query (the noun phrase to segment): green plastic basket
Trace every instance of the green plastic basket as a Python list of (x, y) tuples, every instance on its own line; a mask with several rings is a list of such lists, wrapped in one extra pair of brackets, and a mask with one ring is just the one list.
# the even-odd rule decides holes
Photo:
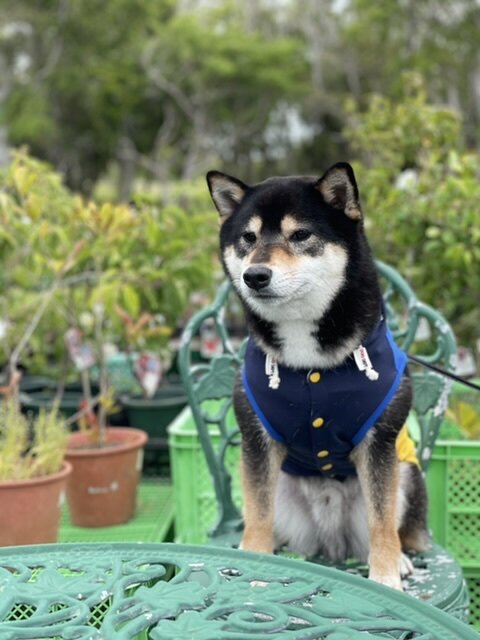
[(466, 576), (470, 598), (470, 622), (480, 629), (480, 442), (466, 441), (440, 441), (436, 444), (427, 476), (427, 483), (429, 499), (429, 523), (435, 541), (447, 549), (460, 564)]
[(470, 616), (469, 621), (476, 629), (480, 631), (480, 567), (476, 569), (464, 569), (464, 573), (467, 583), (470, 601)]
[(427, 483), (430, 502), (429, 521), (436, 542), (447, 548), (456, 558), (464, 568), (476, 569), (480, 573), (480, 442), (462, 441), (439, 441), (434, 449), (427, 477)]
[[(213, 484), (190, 409), (186, 407), (168, 428), (169, 436), (170, 459), (175, 501), (175, 541), (185, 543), (205, 543), (208, 538), (207, 532), (215, 525), (218, 517), (217, 504)], [(228, 469), (232, 476), (232, 491), (235, 502), (240, 508), (241, 502), (241, 495), (239, 465), (239, 456), (240, 452), (238, 447), (229, 447), (226, 456)], [(220, 444), (220, 438), (216, 439), (216, 431), (211, 429), (213, 445)], [(231, 410), (228, 420), (234, 423), (233, 411)]]

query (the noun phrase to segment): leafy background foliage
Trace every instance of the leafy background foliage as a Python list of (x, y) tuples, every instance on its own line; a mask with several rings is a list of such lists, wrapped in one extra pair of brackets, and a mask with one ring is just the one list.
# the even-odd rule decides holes
[(399, 103), (380, 96), (373, 96), (368, 109), (362, 113), (353, 101), (348, 105), (349, 115), (348, 134), (361, 159), (356, 166), (366, 212), (368, 231), (377, 256), (394, 265), (409, 279), (420, 298), (441, 310), (454, 325), (455, 332), (461, 341), (471, 344), (478, 333), (480, 311), (478, 295), (480, 288), (480, 219), (479, 206), (480, 190), (478, 154), (466, 151), (461, 135), (461, 120), (454, 110), (428, 104), (424, 86), (418, 76), (404, 77), (404, 95)]
[(162, 331), (150, 331), (148, 347), (163, 348), (174, 333), (183, 315), (188, 312), (192, 294), (201, 291), (208, 293), (212, 289), (213, 275), (218, 268), (216, 253), (217, 216), (212, 212), (187, 213), (179, 204), (161, 205), (143, 203), (136, 206), (118, 205), (109, 203), (97, 204), (74, 195), (66, 189), (58, 175), (51, 168), (20, 151), (15, 154), (8, 169), (0, 178), (2, 192), (0, 201), (2, 280), (0, 300), (7, 324), (4, 342), (5, 358), (17, 343), (29, 320), (76, 243), (83, 241), (75, 266), (68, 274), (31, 340), (30, 352), (25, 361), (34, 371), (65, 364), (64, 332), (80, 323), (87, 337), (93, 333), (93, 318), (100, 304), (106, 323), (106, 339), (125, 349), (124, 326), (115, 308), (121, 307), (136, 321), (145, 310), (163, 327)]
[[(216, 278), (214, 217), (202, 176), (207, 169), (220, 168), (249, 182), (274, 174), (320, 173), (337, 160), (355, 161), (369, 233), (376, 253), (402, 271), (425, 301), (441, 309), (453, 325), (460, 343), (474, 347), (479, 337), (479, 279), (480, 75), (478, 59), (479, 6), (477, 0), (410, 0), (373, 3), (368, 0), (285, 0), (208, 0), (119, 0), (80, 2), (73, 0), (4, 0), (0, 6), (0, 158), (6, 162), (6, 146), (28, 145), (32, 158), (14, 159), (0, 194), (0, 257), (8, 268), (0, 270), (0, 289), (12, 317), (25, 317), (36, 306), (38, 292), (48, 285), (75, 237), (88, 241), (71, 276), (100, 270), (102, 275), (69, 291), (44, 319), (50, 330), (34, 335), (35, 352), (40, 353), (44, 339), (56, 351), (60, 344), (54, 335), (64, 313), (103, 299), (109, 308), (120, 303), (134, 316), (141, 308), (163, 316), (171, 331), (187, 311), (192, 291), (211, 287)], [(48, 161), (65, 179), (35, 164), (32, 156)], [(118, 322), (112, 315), (112, 336)]]

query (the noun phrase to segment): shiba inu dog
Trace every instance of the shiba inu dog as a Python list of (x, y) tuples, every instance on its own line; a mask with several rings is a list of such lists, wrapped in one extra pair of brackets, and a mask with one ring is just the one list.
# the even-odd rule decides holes
[(403, 550), (424, 550), (428, 543), (426, 523), (426, 491), (414, 448), (404, 426), (411, 402), (411, 387), (404, 354), (395, 344), (387, 327), (375, 264), (364, 231), (363, 216), (352, 166), (339, 162), (320, 177), (274, 177), (252, 186), (215, 170), (206, 175), (210, 193), (221, 218), (220, 242), (223, 265), (243, 304), (250, 335), (243, 370), (234, 392), (234, 409), (242, 435), (241, 465), (245, 526), (241, 548), (266, 553), (283, 546), (309, 557), (318, 554), (336, 562), (352, 557), (369, 563), (369, 578), (401, 590), (401, 576), (413, 569)]

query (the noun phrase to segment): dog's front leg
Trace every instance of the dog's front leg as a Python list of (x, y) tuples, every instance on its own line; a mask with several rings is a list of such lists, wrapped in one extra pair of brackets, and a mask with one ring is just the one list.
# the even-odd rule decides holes
[(369, 553), (369, 578), (380, 583), (402, 591), (400, 571), (401, 557), (401, 545), (398, 533), (397, 501), (399, 478), (399, 471), (395, 448), (395, 438), (389, 438), (381, 437), (373, 430), (358, 447), (353, 456), (366, 504), (368, 523), (370, 548)]
[(286, 450), (284, 446), (271, 438), (259, 420), (246, 396), (240, 377), (238, 376), (234, 391), (234, 410), (240, 429), (242, 437), (241, 452), (241, 472), (244, 512), (244, 529), (242, 541), (240, 547), (245, 550), (272, 553), (274, 549), (274, 541), (273, 532), (275, 495), (281, 466), (286, 454)]
[(280, 469), (284, 456), (284, 450), (282, 446), (269, 438), (266, 434), (262, 434), (263, 442), (261, 451), (257, 451), (252, 455), (251, 444), (244, 441), (242, 445), (241, 472), (244, 507), (244, 531), (241, 545), (241, 549), (261, 552), (272, 553), (274, 549), (273, 531), (275, 495)]

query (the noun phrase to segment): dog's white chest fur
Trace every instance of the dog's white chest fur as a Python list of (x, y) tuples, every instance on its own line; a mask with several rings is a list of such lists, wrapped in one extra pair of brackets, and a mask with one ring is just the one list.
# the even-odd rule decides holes
[(307, 322), (291, 321), (276, 325), (276, 331), (277, 337), (281, 343), (281, 358), (283, 363), (287, 366), (293, 368), (300, 368), (321, 367), (324, 359), (320, 350), (318, 340), (314, 337), (315, 327), (315, 322)]
[[(275, 324), (276, 336), (281, 345), (279, 351), (270, 354), (278, 358), (282, 365), (296, 369), (305, 369), (316, 368), (323, 369), (334, 368), (341, 364), (360, 344), (360, 336), (355, 333), (334, 349), (323, 350), (319, 341), (318, 326), (314, 321), (285, 321)], [(270, 351), (267, 346), (263, 345), (266, 352)]]

